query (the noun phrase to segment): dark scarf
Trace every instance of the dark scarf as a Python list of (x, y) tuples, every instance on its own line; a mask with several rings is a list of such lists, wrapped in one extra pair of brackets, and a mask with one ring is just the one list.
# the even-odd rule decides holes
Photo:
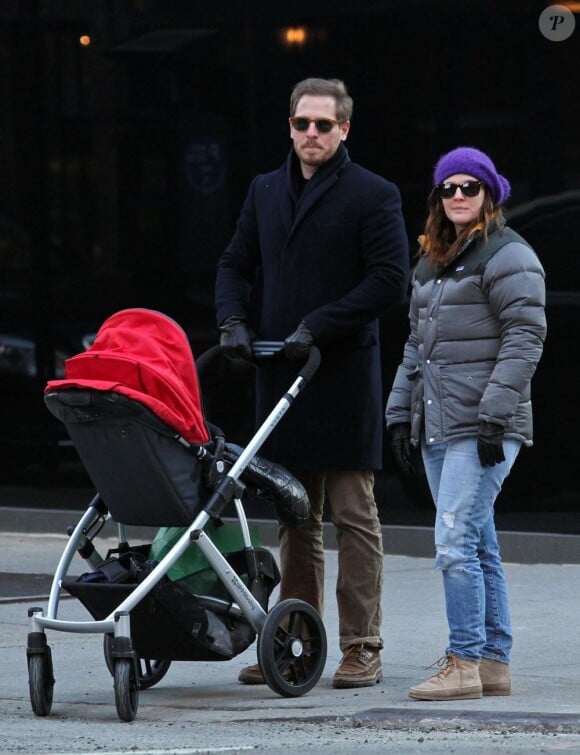
[(308, 180), (303, 177), (299, 160), (292, 146), (286, 162), (287, 183), (289, 194), (291, 199), (294, 216), (305, 197), (330, 175), (340, 169), (346, 163), (351, 161), (347, 150), (343, 142), (341, 142), (336, 152), (328, 161), (324, 163), (317, 169), (312, 178)]

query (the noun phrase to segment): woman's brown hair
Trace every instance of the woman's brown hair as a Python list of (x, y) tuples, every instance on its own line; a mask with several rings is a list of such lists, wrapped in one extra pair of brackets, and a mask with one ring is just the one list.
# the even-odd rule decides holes
[(424, 230), (425, 242), (424, 248), (419, 251), (425, 253), (428, 259), (443, 266), (455, 256), (466, 240), (475, 229), (481, 229), (482, 237), (485, 241), (492, 227), (503, 227), (505, 221), (502, 209), (494, 204), (490, 194), (486, 191), (479, 217), (457, 235), (454, 224), (447, 217), (443, 208), (443, 203), (434, 188), (429, 195), (427, 201), (428, 216)]

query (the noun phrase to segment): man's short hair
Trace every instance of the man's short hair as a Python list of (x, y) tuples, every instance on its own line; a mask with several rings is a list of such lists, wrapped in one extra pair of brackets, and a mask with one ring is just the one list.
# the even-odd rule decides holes
[(343, 123), (351, 119), (353, 108), (353, 100), (348, 93), (344, 81), (337, 79), (307, 78), (297, 83), (293, 89), (290, 98), (290, 116), (294, 117), (298, 103), (302, 96), (306, 95), (321, 96), (330, 96), (335, 98), (336, 104), (336, 117), (339, 122)]

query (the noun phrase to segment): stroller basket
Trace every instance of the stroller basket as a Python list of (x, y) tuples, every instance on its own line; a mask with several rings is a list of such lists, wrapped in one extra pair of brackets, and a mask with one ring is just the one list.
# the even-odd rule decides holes
[[(161, 660), (198, 661), (229, 660), (248, 648), (255, 639), (256, 633), (244, 616), (232, 611), (231, 598), (211, 567), (177, 581), (163, 580), (137, 604), (131, 612), (131, 635), (135, 651), (142, 658), (153, 658)], [(135, 589), (136, 581), (116, 583), (84, 581), (82, 577), (77, 580), (64, 580), (63, 588), (82, 603), (96, 620), (103, 620)], [(257, 573), (253, 580), (248, 575), (247, 554), (243, 550), (223, 555), (263, 608), (267, 609), (269, 595), (280, 580), (278, 569), (271, 552), (262, 548), (256, 548)]]

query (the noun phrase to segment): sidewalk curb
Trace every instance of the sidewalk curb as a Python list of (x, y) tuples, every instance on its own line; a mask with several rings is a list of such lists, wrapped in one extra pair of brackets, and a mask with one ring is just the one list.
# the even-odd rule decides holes
[[(498, 535), (502, 551), (502, 558), (505, 563), (536, 564), (544, 563), (559, 564), (580, 564), (580, 536), (548, 533), (509, 532), (501, 531)], [(7, 533), (66, 535), (68, 527), (77, 523), (83, 512), (70, 510), (9, 507), (0, 507), (0, 532)], [(382, 525), (384, 553), (391, 555), (401, 555), (413, 557), (432, 558), (434, 554), (433, 528)], [(277, 524), (275, 520), (258, 519), (252, 521), (259, 525), (262, 544), (268, 546), (277, 546)], [(324, 548), (336, 550), (337, 546), (335, 530), (331, 523), (324, 522)], [(151, 538), (156, 530), (152, 528), (129, 526), (126, 531), (134, 538)], [(113, 523), (108, 522), (102, 534), (114, 537), (115, 531)]]

